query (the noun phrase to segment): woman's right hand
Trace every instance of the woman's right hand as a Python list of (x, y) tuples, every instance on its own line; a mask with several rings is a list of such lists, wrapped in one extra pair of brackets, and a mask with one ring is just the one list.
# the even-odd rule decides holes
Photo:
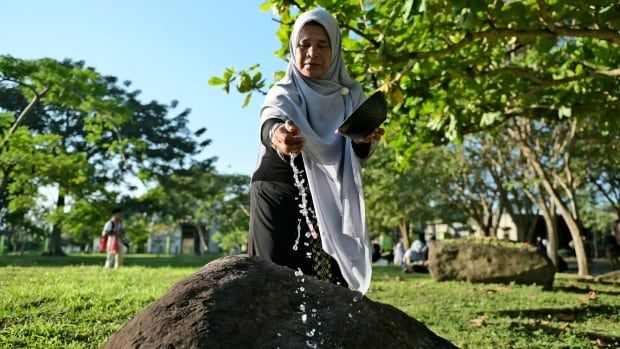
[(271, 141), (274, 147), (279, 153), (287, 155), (297, 154), (300, 153), (303, 148), (306, 139), (301, 134), (299, 128), (291, 121), (287, 121), (286, 123), (280, 125), (274, 132)]

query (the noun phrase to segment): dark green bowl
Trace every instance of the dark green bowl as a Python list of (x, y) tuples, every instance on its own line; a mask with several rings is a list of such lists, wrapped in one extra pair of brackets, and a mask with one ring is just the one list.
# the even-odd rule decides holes
[(360, 139), (368, 137), (371, 133), (385, 121), (387, 117), (387, 104), (384, 95), (381, 91), (377, 91), (365, 101), (350, 115), (344, 121), (337, 130), (340, 135), (354, 139)]

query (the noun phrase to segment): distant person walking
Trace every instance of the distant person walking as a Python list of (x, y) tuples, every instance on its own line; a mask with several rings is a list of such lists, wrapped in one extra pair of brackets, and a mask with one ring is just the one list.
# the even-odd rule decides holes
[(379, 237), (379, 243), (381, 248), (381, 252), (382, 258), (383, 258), (389, 261), (393, 260), (394, 256), (393, 255), (393, 240), (390, 234), (382, 233), (381, 233)]
[(118, 268), (122, 265), (123, 257), (126, 252), (128, 246), (128, 242), (124, 235), (124, 228), (122, 218), (122, 210), (118, 208), (112, 211), (112, 217), (105, 225), (103, 229), (101, 239), (108, 242), (105, 245), (107, 252), (107, 256), (105, 264), (105, 268)]

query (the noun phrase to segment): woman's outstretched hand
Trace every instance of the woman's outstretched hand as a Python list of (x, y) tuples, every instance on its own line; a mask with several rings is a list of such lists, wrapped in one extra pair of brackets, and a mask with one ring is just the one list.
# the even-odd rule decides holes
[(365, 138), (354, 140), (354, 143), (359, 144), (367, 143), (371, 143), (375, 141), (380, 141), (382, 137), (385, 133), (385, 130), (382, 128), (375, 128), (375, 129), (370, 135)]
[(303, 148), (306, 139), (301, 134), (300, 129), (290, 120), (285, 123), (280, 125), (274, 132), (271, 140), (274, 148), (281, 154), (290, 155), (300, 153)]

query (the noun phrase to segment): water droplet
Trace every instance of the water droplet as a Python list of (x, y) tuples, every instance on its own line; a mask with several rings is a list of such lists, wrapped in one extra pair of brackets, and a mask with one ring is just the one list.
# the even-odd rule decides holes
[(281, 333), (278, 332), (277, 335), (279, 337), (281, 337)]
[(313, 337), (315, 334), (316, 330), (314, 328), (312, 329), (311, 330), (306, 332), (306, 336), (309, 337)]
[(302, 314), (301, 317), (302, 322), (305, 324), (307, 321), (307, 316), (306, 314)]
[(313, 313), (316, 313), (317, 311), (314, 307), (312, 310)]
[(314, 342), (309, 340), (308, 340), (306, 342), (307, 347), (315, 349), (319, 346)]
[(347, 315), (351, 318), (353, 318), (352, 314), (350, 313)]
[(303, 304), (302, 303), (299, 307), (300, 311), (305, 312), (305, 305)]
[(359, 297), (355, 296), (353, 299), (353, 302), (358, 302), (360, 300)]
[(295, 271), (295, 276), (302, 276), (304, 275), (300, 268), (299, 267), (297, 271)]

